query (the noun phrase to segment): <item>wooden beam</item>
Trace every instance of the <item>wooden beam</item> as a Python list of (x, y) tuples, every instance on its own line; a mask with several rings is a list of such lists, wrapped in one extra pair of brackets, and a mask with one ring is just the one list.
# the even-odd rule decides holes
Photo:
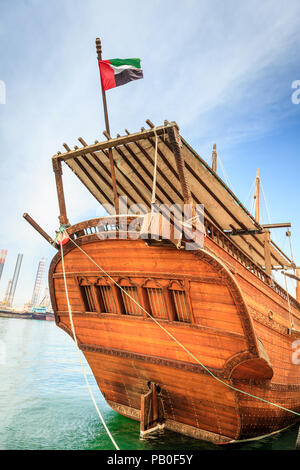
[(253, 234), (260, 234), (265, 233), (261, 230), (251, 230), (237, 229), (239, 230), (225, 231), (223, 232), (228, 236), (239, 236)]
[(65, 225), (69, 225), (69, 222), (66, 211), (65, 199), (64, 194), (62, 176), (62, 168), (61, 161), (57, 159), (52, 159), (53, 169), (55, 176), (57, 191), (60, 215), (59, 216), (59, 220), (60, 224)]
[(271, 262), (271, 257), (270, 238), (270, 231), (266, 231), (264, 235), (264, 243), (265, 263), (265, 270), (267, 275), (271, 276), (272, 267)]
[[(88, 158), (88, 155), (90, 155), (104, 172), (105, 172), (110, 179), (111, 175), (111, 174), (109, 170), (100, 159), (95, 152), (90, 153), (84, 156), (86, 162), (87, 162), (109, 187), (109, 188), (113, 189), (112, 184), (107, 180), (104, 177), (96, 168), (91, 162)], [(132, 201), (133, 204), (135, 204), (135, 201), (121, 183), (119, 180), (118, 185), (121, 191), (123, 191), (123, 194), (127, 196), (128, 199)], [(86, 143), (82, 137), (77, 138), (81, 144), (85, 147), (87, 147)], [(107, 152), (103, 151), (101, 151), (106, 158), (110, 158)], [(123, 175), (127, 182), (130, 182), (126, 175)], [(137, 190), (135, 191), (141, 196), (140, 192)]]
[[(112, 179), (112, 185), (114, 200), (116, 214), (119, 214), (119, 201), (117, 191), (116, 180), (114, 164), (112, 152), (112, 149), (109, 149), (110, 170), (110, 175)], [(100, 166), (104, 166), (97, 156), (93, 151), (91, 154), (93, 158), (95, 158)], [(87, 147), (87, 145), (85, 141), (80, 137), (78, 139), (81, 144), (85, 147)], [(109, 134), (107, 133), (108, 138), (109, 138)], [(104, 170), (108, 171), (106, 168)]]
[(280, 228), (291, 227), (291, 223), (279, 223), (275, 224), (262, 224), (261, 226), (266, 229), (275, 228)]
[(298, 287), (298, 283), (300, 280), (300, 272), (299, 270), (295, 271), (299, 274), (295, 275), (292, 274), (288, 273), (287, 273), (283, 271), (280, 273), (286, 276), (292, 278), (290, 279), (294, 279), (298, 281), (297, 284), (297, 289)]
[(194, 215), (192, 210), (193, 206), (193, 200), (187, 178), (184, 158), (181, 151), (182, 144), (180, 136), (178, 126), (175, 127), (167, 127), (167, 131), (170, 142), (171, 147), (174, 154), (176, 163), (178, 176), (181, 186), (184, 203), (185, 204), (190, 206), (191, 210), (188, 219)]
[[(204, 188), (212, 197), (224, 210), (243, 230), (248, 230), (246, 226), (236, 218), (232, 212), (228, 208), (216, 195), (200, 176), (193, 169), (186, 161), (185, 165), (187, 169), (199, 184), (200, 183)], [(187, 143), (182, 137), (181, 139), (185, 146), (203, 165), (207, 169), (212, 172), (211, 168), (203, 160)], [(249, 242), (249, 246), (251, 246), (252, 250), (258, 255), (260, 259), (263, 258), (263, 254), (261, 253)], [(264, 244), (254, 234), (250, 234), (259, 245), (263, 248)], [(228, 187), (227, 190), (237, 203), (241, 206), (241, 204), (236, 197)], [(171, 146), (167, 140), (161, 139), (161, 142), (171, 150), (172, 150)], [(251, 218), (259, 230), (261, 230), (260, 224), (257, 224), (250, 214), (248, 214), (247, 210), (243, 208), (245, 211)], [(212, 174), (217, 180), (223, 184), (217, 174)], [(172, 170), (174, 175), (177, 176), (176, 171), (173, 167), (169, 168)], [(148, 140), (154, 145), (152, 139)], [(195, 195), (196, 194), (192, 193), (193, 198), (195, 199)], [(205, 208), (206, 213), (209, 212)], [(278, 261), (275, 256), (273, 257)]]
[(256, 202), (255, 218), (257, 223), (259, 223), (259, 211), (260, 207), (259, 203), (260, 203), (259, 199), (260, 195), (260, 182), (259, 169), (257, 169), (256, 184), (255, 202)]
[(209, 164), (204, 160), (200, 156), (188, 143), (182, 136), (181, 138), (182, 142), (184, 146), (201, 164), (205, 169), (207, 169), (210, 174), (222, 185), (235, 201), (236, 202), (238, 206), (240, 206), (247, 215), (258, 228), (260, 228), (259, 224), (256, 223), (255, 219), (244, 206), (234, 193), (231, 190), (218, 175), (218, 174), (213, 173), (213, 172)]
[[(166, 126), (159, 126), (155, 131), (151, 129), (136, 133), (123, 136), (105, 141), (96, 143), (86, 147), (64, 153), (58, 153), (51, 158), (54, 160), (58, 160), (65, 161), (76, 157), (83, 156), (87, 153), (98, 152), (96, 151), (112, 148), (123, 145), (127, 143), (135, 142), (141, 140), (146, 139), (150, 137), (154, 137), (156, 132), (157, 135), (163, 135), (166, 130)], [(177, 123), (170, 123), (168, 127), (169, 128), (177, 127)]]
[(300, 276), (300, 271), (298, 268), (296, 271), (297, 278), (296, 293), (296, 299), (299, 303), (300, 301), (300, 278), (299, 280)]
[(24, 213), (23, 216), (26, 221), (44, 238), (47, 242), (57, 249), (58, 249), (58, 246), (56, 242), (36, 223), (29, 215), (30, 214)]
[(216, 174), (217, 170), (217, 155), (216, 144), (213, 145), (212, 160), (212, 169)]

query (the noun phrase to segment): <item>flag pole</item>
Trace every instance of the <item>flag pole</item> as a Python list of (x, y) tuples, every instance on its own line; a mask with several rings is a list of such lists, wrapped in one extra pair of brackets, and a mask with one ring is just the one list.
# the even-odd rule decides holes
[[(116, 184), (115, 170), (112, 150), (110, 147), (109, 152), (110, 167), (111, 171), (113, 191), (114, 198), (114, 202), (116, 214), (119, 214), (119, 203)], [(104, 90), (102, 85), (101, 74), (100, 76), (101, 86), (103, 103), (106, 131), (110, 137), (110, 128), (109, 123), (107, 106), (105, 90)], [(102, 49), (101, 42), (100, 38), (96, 38), (96, 45), (97, 57), (98, 61), (102, 59)]]

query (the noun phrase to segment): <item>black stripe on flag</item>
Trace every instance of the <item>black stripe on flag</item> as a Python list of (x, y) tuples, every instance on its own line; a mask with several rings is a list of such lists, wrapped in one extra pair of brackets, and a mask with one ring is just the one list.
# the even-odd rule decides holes
[(116, 88), (117, 87), (123, 85), (129, 82), (134, 80), (143, 78), (143, 71), (140, 69), (125, 69), (124, 71), (120, 73), (115, 75)]

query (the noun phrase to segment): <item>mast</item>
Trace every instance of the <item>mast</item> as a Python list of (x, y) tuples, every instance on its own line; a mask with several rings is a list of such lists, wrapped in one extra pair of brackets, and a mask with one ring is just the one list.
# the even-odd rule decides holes
[[(271, 276), (272, 271), (271, 256), (271, 243), (270, 232), (267, 227), (263, 232), (264, 236), (264, 249), (265, 267), (265, 271), (268, 276)], [(259, 168), (257, 168), (256, 181), (256, 190), (254, 198), (255, 198), (255, 219), (258, 224), (259, 224), (260, 212), (260, 181)]]
[(259, 203), (260, 187), (260, 183), (259, 168), (257, 168), (256, 185), (256, 189), (255, 198), (256, 202), (255, 215), (255, 219), (258, 224), (259, 222), (259, 208), (260, 210)]
[[(110, 165), (112, 180), (113, 192), (115, 208), (116, 214), (119, 214), (119, 204), (117, 190), (114, 164), (112, 151), (111, 147), (108, 152), (109, 154)], [(110, 137), (110, 128), (109, 123), (107, 106), (105, 90), (103, 88), (102, 83), (102, 79), (101, 82), (102, 98), (103, 102), (104, 114), (106, 130), (107, 133)], [(97, 56), (98, 62), (102, 60), (102, 49), (101, 42), (100, 38), (96, 38), (96, 46)], [(100, 74), (100, 80), (101, 78), (101, 72)]]
[(212, 168), (215, 173), (217, 172), (217, 155), (216, 144), (213, 144), (212, 159)]

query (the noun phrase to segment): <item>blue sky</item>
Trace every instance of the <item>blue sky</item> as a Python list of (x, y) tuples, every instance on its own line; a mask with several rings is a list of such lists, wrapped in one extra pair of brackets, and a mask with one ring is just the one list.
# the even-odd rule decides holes
[[(0, 248), (8, 249), (7, 260), (0, 283), (0, 299), (4, 294), (8, 281), (12, 275), (18, 252), (25, 253), (15, 302), (20, 306), (31, 297), (38, 262), (44, 255), (49, 263), (55, 251), (22, 219), (23, 212), (29, 212), (52, 236), (58, 227), (58, 212), (51, 158), (67, 142), (72, 148), (80, 135), (89, 143), (102, 139), (104, 124), (94, 38), (102, 37), (103, 58), (141, 57), (144, 74), (144, 79), (107, 92), (112, 135), (122, 134), (126, 128), (133, 132), (139, 130), (148, 117), (159, 126), (165, 119), (177, 121), (183, 135), (204, 159), (209, 160), (213, 143), (217, 143), (218, 151), (235, 192), (242, 201), (246, 200), (259, 166), (272, 222), (291, 221), (294, 255), (300, 265), (299, 179), (300, 123), (300, 106), (292, 103), (292, 82), (300, 79), (300, 2), (296, 0), (283, 1), (197, 0), (106, 1), (98, 0), (13, 0), (0, 0), (0, 79), (6, 84), (6, 105), (0, 104), (0, 197), (1, 205)], [(66, 168), (64, 172), (66, 200), (71, 223), (102, 214), (97, 202)], [(274, 240), (288, 250), (284, 229), (274, 233)], [(267, 211), (263, 210), (263, 222), (268, 223)]]

